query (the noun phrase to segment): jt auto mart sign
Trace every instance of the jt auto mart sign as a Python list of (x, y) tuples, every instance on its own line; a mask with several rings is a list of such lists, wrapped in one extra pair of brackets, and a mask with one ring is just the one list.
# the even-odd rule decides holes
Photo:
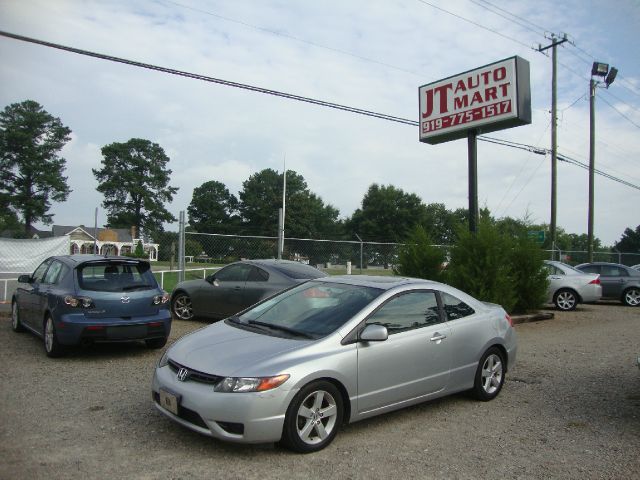
[(531, 123), (531, 99), (529, 77), (529, 63), (520, 57), (516, 56), (473, 70), (419, 87), (419, 102), (420, 142), (435, 144), (466, 137), (469, 131), (473, 129), (477, 133), (485, 133)]

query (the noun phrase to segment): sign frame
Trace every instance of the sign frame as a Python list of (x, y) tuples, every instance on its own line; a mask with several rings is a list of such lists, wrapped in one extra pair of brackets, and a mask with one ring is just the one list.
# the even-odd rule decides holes
[[(532, 120), (529, 62), (521, 57), (513, 56), (436, 81), (419, 87), (419, 140), (424, 143), (437, 144), (467, 137), (470, 131), (480, 134), (530, 124)], [(454, 96), (459, 89), (463, 92), (460, 96)], [(480, 105), (474, 106), (477, 101)]]

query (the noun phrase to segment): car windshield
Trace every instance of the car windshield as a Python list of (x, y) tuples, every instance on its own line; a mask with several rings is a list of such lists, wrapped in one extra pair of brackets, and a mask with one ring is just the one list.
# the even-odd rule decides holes
[(153, 289), (157, 288), (157, 284), (148, 264), (137, 262), (98, 262), (94, 263), (86, 263), (77, 268), (79, 287), (84, 290), (114, 292), (123, 292)]
[(284, 292), (254, 307), (234, 319), (233, 323), (244, 326), (255, 327), (256, 331), (278, 335), (297, 336), (303, 338), (320, 338), (336, 330), (374, 299), (381, 294), (383, 290), (369, 287), (348, 285), (335, 283), (313, 282), (307, 282)]

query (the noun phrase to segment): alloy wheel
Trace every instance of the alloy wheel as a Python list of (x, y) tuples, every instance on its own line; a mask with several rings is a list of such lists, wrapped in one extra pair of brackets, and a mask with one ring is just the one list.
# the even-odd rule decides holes
[(185, 294), (180, 294), (174, 299), (173, 306), (173, 310), (175, 314), (179, 319), (184, 320), (189, 320), (193, 318), (193, 311), (192, 304), (191, 300), (189, 296)]
[(336, 421), (338, 417), (338, 410), (335, 398), (328, 392), (321, 389), (310, 394), (304, 399), (299, 408), (297, 414), (297, 432), (301, 441), (309, 445), (315, 445), (320, 443), (330, 435), (337, 426)]
[(482, 386), (485, 392), (490, 395), (494, 394), (501, 386), (503, 374), (503, 368), (501, 358), (496, 354), (491, 354), (486, 359), (482, 367), (482, 372), (481, 376), (482, 380)]

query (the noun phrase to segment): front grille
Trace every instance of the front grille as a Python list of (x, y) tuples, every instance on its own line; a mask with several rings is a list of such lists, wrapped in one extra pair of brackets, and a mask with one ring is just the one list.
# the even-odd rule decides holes
[(188, 373), (184, 381), (192, 380), (201, 383), (215, 385), (222, 381), (224, 377), (209, 374), (202, 372), (197, 371), (184, 366), (172, 360), (168, 360), (168, 364), (172, 371), (176, 373), (182, 368), (186, 369)]

